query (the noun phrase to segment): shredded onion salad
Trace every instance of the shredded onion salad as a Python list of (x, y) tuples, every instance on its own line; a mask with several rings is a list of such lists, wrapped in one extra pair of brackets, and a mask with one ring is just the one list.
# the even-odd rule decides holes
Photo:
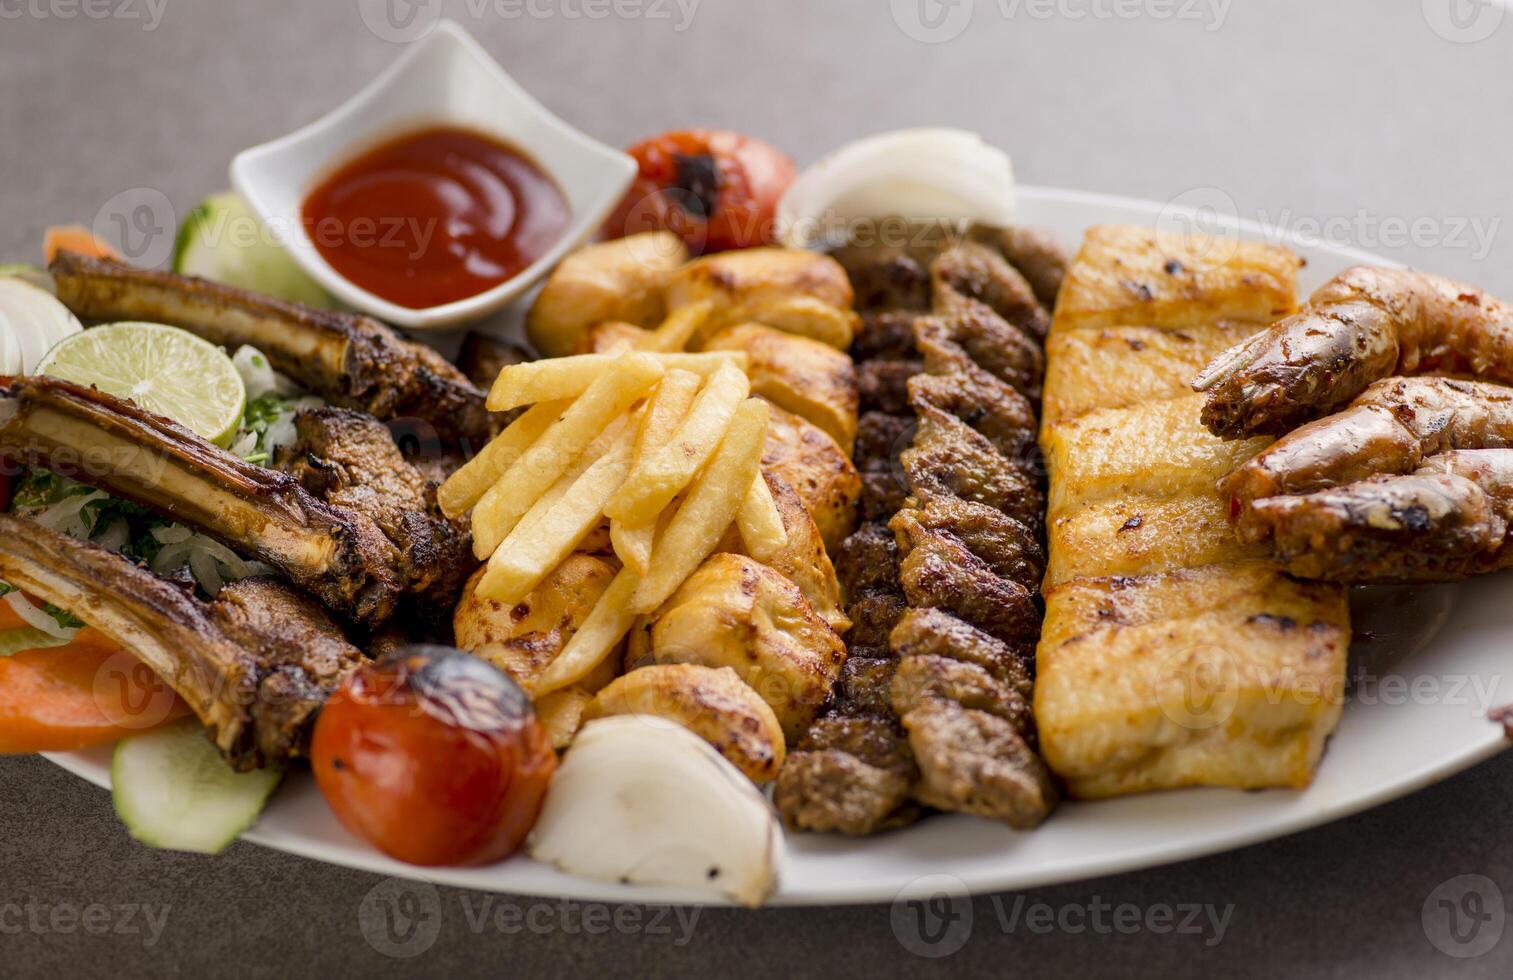
[[(212, 598), (226, 583), (274, 571), (265, 563), (246, 560), (215, 539), (164, 518), (151, 511), (68, 478), (43, 470), (31, 470), (17, 483), (11, 509), (47, 527), (141, 561), (155, 573), (169, 578), (186, 569), (199, 589)], [(293, 444), (297, 438), (294, 420), (299, 411), (324, 405), (323, 400), (303, 394), (289, 379), (275, 372), (262, 352), (244, 345), (231, 358), (243, 379), (248, 398), (241, 425), (228, 450), (250, 462), (267, 465), (279, 448)], [(60, 641), (70, 640), (77, 633), (79, 622), (60, 610), (35, 606), (22, 595), (0, 582), (3, 600), (31, 627)]]

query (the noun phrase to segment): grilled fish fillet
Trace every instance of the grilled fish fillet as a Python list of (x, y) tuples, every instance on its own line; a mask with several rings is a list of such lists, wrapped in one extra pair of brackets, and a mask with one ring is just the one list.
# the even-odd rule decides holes
[(1190, 785), (1261, 787), (1306, 785), (1340, 714), (1349, 629), (1344, 593), (1338, 586), (1294, 581), (1235, 539), (1216, 482), (1268, 444), (1266, 438), (1226, 443), (1207, 433), (1198, 420), (1202, 402), (1185, 387), (1193, 368), (1257, 325), (1291, 313), (1296, 304), (1296, 256), (1275, 246), (1214, 242), (1209, 250), (1138, 227), (1102, 227), (1091, 230), (1066, 279), (1050, 334), (1041, 441), (1050, 478), (1045, 623), (1038, 648), (1035, 710), (1043, 755), (1074, 796), (1095, 797)]

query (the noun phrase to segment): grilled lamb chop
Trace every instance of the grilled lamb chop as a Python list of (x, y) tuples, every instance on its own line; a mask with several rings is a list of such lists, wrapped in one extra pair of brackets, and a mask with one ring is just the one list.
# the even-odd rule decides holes
[(180, 694), (208, 728), (211, 738), (234, 767), (243, 770), (282, 762), (306, 754), (316, 712), (347, 673), (361, 662), (361, 654), (317, 605), (276, 581), (252, 578), (223, 588), (216, 601), (206, 604), (121, 556), (15, 515), (0, 515), (0, 578), (31, 595), (69, 611), (131, 651)]
[(388, 428), (369, 415), (345, 409), (327, 407), (300, 412), (295, 419), (297, 442), (278, 451), (275, 466), (295, 477), (305, 489), (329, 504), (368, 516), (406, 559), (409, 591), (426, 598), (449, 616), (466, 578), (475, 566), (466, 532), (449, 521), (438, 509), (435, 483), (402, 456)]
[(335, 404), (364, 411), (384, 420), (411, 417), (427, 420), (442, 435), (466, 438), (478, 447), (491, 436), (491, 421), (484, 407), (484, 393), (430, 347), (411, 342), (381, 322), (358, 314), (317, 309), (202, 280), (63, 251), (50, 264), (60, 300), (84, 320), (144, 320), (177, 325), (221, 346), (253, 345), (265, 353), (273, 367), (310, 391)]
[(206, 532), (241, 553), (270, 563), (333, 610), (359, 624), (372, 627), (388, 619), (408, 581), (406, 561), (370, 519), (357, 512), (318, 501), (288, 475), (250, 464), (169, 420), (94, 389), (43, 376), (17, 381), (0, 399), (0, 453), (63, 474)]

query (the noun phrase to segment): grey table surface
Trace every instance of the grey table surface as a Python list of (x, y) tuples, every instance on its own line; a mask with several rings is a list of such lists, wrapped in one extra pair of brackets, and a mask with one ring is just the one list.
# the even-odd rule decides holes
[[(472, 0), (445, 5), (524, 85), (564, 118), (615, 145), (674, 126), (711, 125), (759, 133), (806, 162), (840, 141), (885, 128), (936, 123), (974, 128), (1013, 152), (1022, 181), (1168, 200), (1198, 188), (1219, 187), (1242, 215), (1374, 250), (1513, 294), (1513, 237), (1501, 227), (1513, 204), (1513, 15), (1466, 0), (854, 0)], [(445, 890), (414, 914), (424, 940), (406, 946), (361, 924), (386, 895), (381, 879), (240, 843), (216, 859), (156, 852), (134, 845), (112, 815), (107, 795), (37, 758), (0, 759), (0, 976), (433, 975), (978, 974), (1128, 976), (1495, 976), (1513, 972), (1513, 940), (1502, 938), (1501, 889), (1513, 888), (1513, 756), (1503, 756), (1414, 796), (1316, 830), (1215, 857), (1105, 879), (977, 898), (932, 959), (908, 951), (888, 907), (684, 911), (683, 917)], [(35, 260), (45, 224), (93, 220), (124, 192), (159, 191), (179, 213), (224, 184), (234, 152), (305, 123), (347, 97), (397, 55), (392, 37), (413, 12), (423, 26), (436, 4), (381, 0), (0, 0), (0, 260)], [(1461, 874), (1487, 875), (1483, 904), (1448, 922), (1435, 889)], [(1163, 928), (1163, 908), (1182, 920), (1191, 905), (1224, 921), (1197, 931)], [(1144, 926), (1110, 929), (1116, 905), (1134, 905)]]

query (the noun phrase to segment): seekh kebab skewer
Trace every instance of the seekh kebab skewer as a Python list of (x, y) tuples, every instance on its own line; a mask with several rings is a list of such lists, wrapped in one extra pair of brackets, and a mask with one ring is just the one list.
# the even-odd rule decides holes
[[(1040, 623), (1035, 593), (1044, 564), (1039, 538), (1044, 509), (1033, 457), (1041, 363), (1040, 341), (1049, 318), (1028, 282), (1006, 262), (996, 235), (987, 243), (946, 239), (922, 247), (845, 249), (839, 254), (856, 288), (864, 322), (853, 348), (863, 395), (856, 456), (864, 484), (861, 528), (847, 539), (836, 558), (855, 625), (847, 639), (850, 652), (832, 710), (810, 728), (782, 772), (774, 800), (792, 828), (866, 834), (909, 823), (927, 806), (994, 817), (1016, 827), (1033, 827), (1049, 812), (1057, 796), (1035, 751), (1028, 656)], [(1040, 260), (1055, 254), (1041, 239), (1018, 235), (1014, 240), (1027, 255), (1032, 240)], [(1042, 262), (1037, 276), (1046, 292), (1055, 293), (1055, 262)]]

